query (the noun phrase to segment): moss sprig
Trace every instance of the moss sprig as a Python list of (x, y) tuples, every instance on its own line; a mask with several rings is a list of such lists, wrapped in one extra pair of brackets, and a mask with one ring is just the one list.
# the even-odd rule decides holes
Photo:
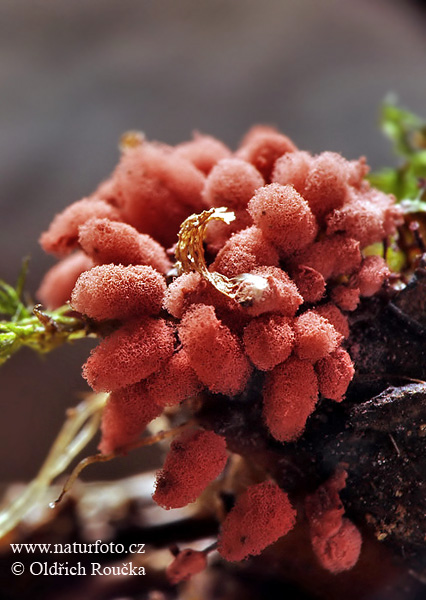
[(388, 167), (372, 173), (368, 177), (373, 186), (378, 188), (387, 193), (393, 193), (402, 204), (404, 212), (409, 213), (426, 212), (426, 121), (412, 112), (397, 105), (394, 97), (389, 97), (382, 105), (380, 117), (380, 123), (382, 131), (392, 142), (394, 152), (399, 158), (399, 164), (395, 167)]
[(26, 304), (23, 299), (23, 292), (28, 266), (28, 259), (25, 259), (15, 287), (0, 279), (0, 315), (7, 318), (0, 320), (0, 365), (4, 363), (23, 346), (27, 346), (40, 353), (47, 353), (65, 343), (86, 337), (96, 335), (89, 322), (73, 312), (68, 304), (52, 311), (44, 310), (41, 304)]

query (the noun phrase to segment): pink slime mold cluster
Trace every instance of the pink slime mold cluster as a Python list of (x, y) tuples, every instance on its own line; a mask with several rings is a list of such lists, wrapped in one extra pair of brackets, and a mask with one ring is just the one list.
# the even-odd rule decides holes
[[(321, 396), (341, 403), (355, 371), (344, 344), (349, 332), (347, 313), (357, 308), (360, 298), (373, 295), (381, 288), (389, 273), (383, 258), (363, 256), (364, 247), (393, 235), (402, 218), (393, 198), (371, 187), (364, 179), (368, 169), (364, 158), (351, 162), (330, 151), (315, 156), (297, 149), (293, 142), (271, 127), (253, 127), (235, 153), (211, 136), (196, 134), (192, 140), (174, 147), (144, 140), (124, 147), (115, 172), (90, 196), (75, 203), (56, 216), (41, 238), (42, 248), (62, 259), (44, 277), (37, 296), (50, 309), (70, 301), (72, 309), (99, 323), (111, 321), (115, 326), (92, 352), (82, 371), (92, 390), (111, 393), (103, 416), (100, 449), (104, 454), (126, 449), (167, 406), (177, 405), (205, 391), (233, 397), (247, 390), (254, 370), (263, 372), (263, 419), (271, 436), (281, 442), (296, 441)], [(285, 493), (271, 482), (248, 487), (224, 521), (218, 550), (228, 560), (239, 560), (257, 553), (293, 528), (296, 513)], [(198, 429), (174, 439), (163, 469), (159, 472), (154, 500), (168, 509), (193, 501), (222, 472), (227, 459), (226, 440), (215, 433)], [(230, 225), (217, 221), (209, 222), (204, 241), (208, 271), (231, 278), (244, 274), (263, 282), (262, 292), (245, 305), (222, 293), (198, 271), (176, 274), (171, 259), (181, 223), (192, 214), (223, 206), (234, 212), (236, 218)], [(331, 508), (321, 508), (315, 495), (306, 501), (314, 548), (322, 565), (333, 572), (352, 567), (359, 553), (360, 540), (351, 523), (342, 518), (337, 492), (343, 485), (344, 475), (326, 486)]]

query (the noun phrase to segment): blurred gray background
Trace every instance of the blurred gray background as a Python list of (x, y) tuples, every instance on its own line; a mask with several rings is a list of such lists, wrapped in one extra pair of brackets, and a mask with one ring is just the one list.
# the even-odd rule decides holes
[[(142, 129), (149, 137), (172, 143), (183, 141), (196, 129), (217, 136), (234, 147), (249, 126), (257, 122), (273, 123), (293, 138), (299, 147), (313, 151), (335, 150), (352, 159), (364, 153), (375, 168), (394, 160), (377, 127), (378, 106), (388, 92), (396, 92), (403, 104), (426, 116), (426, 15), (423, 3), (406, 0), (206, 0), (0, 0), (0, 277), (14, 282), (23, 256), (32, 255), (28, 287), (33, 293), (46, 269), (54, 262), (38, 248), (37, 239), (56, 212), (92, 191), (112, 169), (118, 157), (117, 141), (123, 130)], [(87, 389), (79, 370), (88, 353), (90, 344), (84, 342), (61, 349), (43, 359), (23, 350), (0, 370), (0, 481), (28, 479), (34, 475), (63, 420), (65, 407), (75, 405), (78, 393)], [(153, 457), (145, 449), (124, 460), (91, 468), (86, 477), (101, 478), (139, 471)]]

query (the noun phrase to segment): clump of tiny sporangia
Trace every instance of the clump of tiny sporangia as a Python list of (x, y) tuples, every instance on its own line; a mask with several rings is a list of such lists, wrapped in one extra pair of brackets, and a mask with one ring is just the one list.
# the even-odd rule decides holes
[[(198, 134), (192, 140), (173, 147), (139, 137), (121, 145), (121, 159), (111, 176), (90, 196), (73, 204), (56, 216), (40, 240), (44, 250), (62, 258), (47, 274), (39, 289), (39, 300), (51, 310), (69, 300), (73, 309), (98, 323), (113, 321), (118, 325), (95, 347), (83, 368), (83, 375), (94, 391), (111, 394), (103, 414), (100, 450), (106, 455), (133, 445), (150, 422), (170, 406), (174, 407), (206, 391), (233, 399), (247, 390), (257, 372), (262, 373), (263, 419), (271, 437), (281, 444), (297, 441), (321, 397), (341, 403), (355, 370), (344, 344), (349, 332), (347, 313), (357, 308), (360, 298), (376, 294), (390, 274), (383, 258), (363, 255), (363, 248), (394, 235), (403, 218), (393, 198), (372, 187), (365, 179), (368, 169), (364, 158), (350, 162), (332, 151), (314, 155), (298, 150), (292, 141), (272, 128), (260, 126), (250, 130), (235, 153), (213, 137)], [(237, 496), (233, 507), (224, 518), (217, 547), (224, 559), (237, 562), (260, 552), (295, 527), (296, 511), (286, 492), (265, 476), (265, 481), (250, 485)], [(192, 502), (223, 472), (229, 455), (226, 438), (197, 426), (179, 433), (172, 442), (163, 469), (158, 473), (154, 501), (169, 510)], [(356, 527), (345, 517), (338, 492), (345, 486), (345, 473), (340, 471), (305, 501), (315, 555), (323, 567), (334, 573), (353, 567), (358, 557), (362, 540)], [(205, 567), (206, 555), (189, 549), (175, 560), (170, 571), (173, 582), (186, 578)], [(175, 267), (169, 259), (175, 253)]]

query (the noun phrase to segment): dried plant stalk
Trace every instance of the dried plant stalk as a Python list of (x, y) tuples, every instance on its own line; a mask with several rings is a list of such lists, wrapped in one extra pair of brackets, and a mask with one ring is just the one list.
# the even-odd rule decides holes
[(19, 523), (32, 507), (36, 506), (46, 489), (58, 475), (66, 469), (72, 461), (94, 436), (98, 430), (102, 412), (108, 398), (108, 394), (95, 394), (90, 396), (74, 408), (67, 411), (67, 419), (60, 431), (48, 455), (37, 476), (26, 488), (22, 494), (0, 513), (0, 537), (4, 536)]
[(179, 274), (194, 271), (198, 273), (215, 287), (221, 293), (243, 305), (249, 305), (261, 298), (263, 293), (269, 287), (266, 279), (260, 276), (244, 273), (230, 279), (219, 272), (209, 272), (205, 259), (203, 244), (206, 229), (208, 224), (213, 220), (220, 220), (229, 225), (235, 218), (235, 214), (224, 207), (210, 209), (199, 214), (193, 214), (184, 221), (180, 228), (178, 241), (175, 252), (176, 260), (176, 268)]

